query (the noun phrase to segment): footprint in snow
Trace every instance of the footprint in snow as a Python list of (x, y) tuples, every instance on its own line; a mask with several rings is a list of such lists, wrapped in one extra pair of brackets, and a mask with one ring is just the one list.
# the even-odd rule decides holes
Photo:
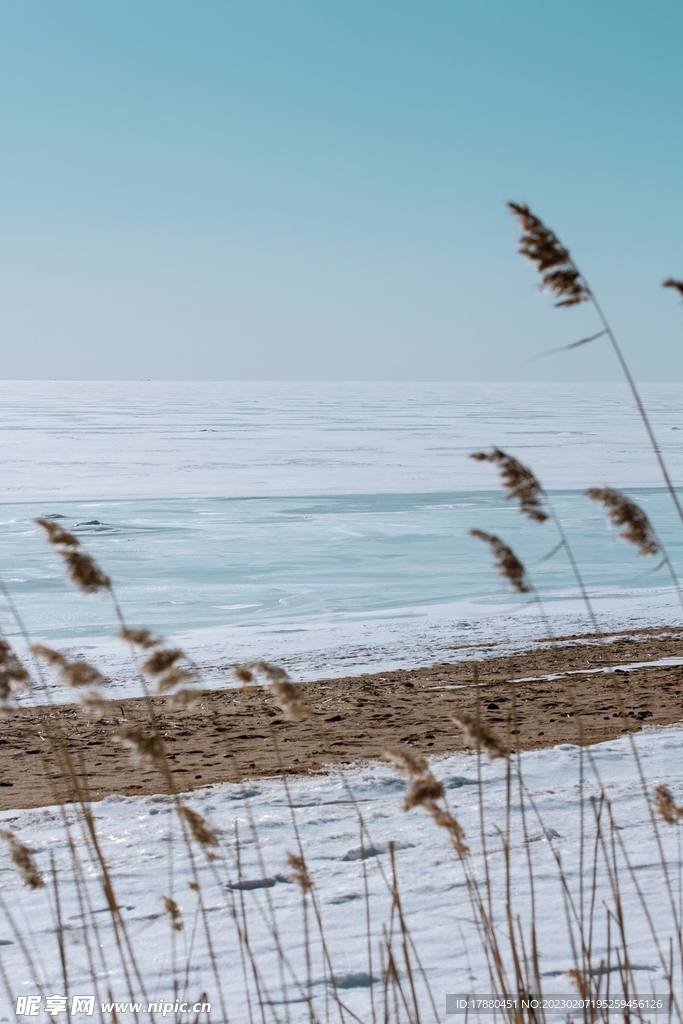
[[(346, 862), (372, 858), (388, 852), (390, 843), (381, 843), (367, 847), (358, 847), (348, 851), (340, 860)], [(401, 850), (413, 848), (414, 844), (402, 842), (394, 842), (394, 850)]]
[(371, 984), (376, 984), (378, 979), (371, 976), (366, 972), (361, 971), (359, 972), (352, 972), (345, 975), (335, 976), (334, 980), (335, 986), (338, 989), (369, 988)]
[(460, 776), (456, 776), (444, 781), (444, 785), (446, 789), (453, 789), (460, 788), (467, 785), (477, 785), (477, 779), (470, 779)]
[(273, 876), (257, 879), (246, 879), (236, 882), (232, 882), (228, 883), (227, 888), (233, 891), (250, 891), (259, 889), (270, 888), (279, 883), (291, 884), (291, 880), (285, 876), (278, 874)]
[(354, 901), (362, 898), (360, 893), (350, 893), (337, 896), (327, 901), (331, 904), (335, 905), (339, 905)]
[(542, 833), (530, 836), (528, 838), (527, 842), (532, 843), (541, 841), (544, 839), (551, 841), (555, 839), (561, 839), (562, 837), (557, 831), (551, 828), (544, 828)]
[(224, 799), (232, 801), (247, 799), (258, 796), (262, 793), (260, 790), (253, 788), (243, 788), (236, 792), (229, 792), (223, 795)]
[[(601, 965), (592, 971), (591, 974), (596, 977), (614, 973), (621, 971), (622, 968), (618, 965), (607, 967)], [(644, 971), (653, 972), (657, 970), (657, 967), (649, 965), (640, 965), (634, 964), (629, 966), (629, 971)]]

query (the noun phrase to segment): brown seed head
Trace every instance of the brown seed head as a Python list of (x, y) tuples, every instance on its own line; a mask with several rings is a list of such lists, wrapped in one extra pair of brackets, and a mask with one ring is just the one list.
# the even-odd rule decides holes
[(672, 278), (669, 278), (663, 282), (662, 286), (675, 289), (683, 298), (683, 282)]
[(508, 208), (518, 218), (522, 231), (519, 253), (535, 264), (541, 278), (541, 288), (559, 297), (556, 306), (572, 306), (587, 300), (590, 294), (572, 260), (569, 252), (560, 242), (556, 235), (537, 217), (532, 213), (527, 205), (508, 202)]
[(415, 807), (420, 806), (430, 807), (436, 801), (443, 798), (445, 795), (443, 785), (435, 779), (431, 772), (427, 772), (425, 775), (414, 780), (403, 802), (403, 810), (408, 811)]
[(68, 665), (68, 660), (64, 655), (57, 651), (44, 645), (36, 644), (31, 646), (32, 653), (38, 658), (54, 665), (58, 665), (61, 667)]
[(160, 675), (170, 669), (180, 659), (184, 657), (184, 652), (180, 649), (171, 649), (164, 648), (153, 651), (143, 662), (140, 667), (144, 674), (152, 677)]
[(105, 717), (111, 709), (111, 704), (102, 695), (99, 691), (95, 690), (84, 691), (80, 696), (80, 705), (84, 713), (96, 720), (100, 720)]
[(70, 660), (60, 652), (43, 645), (33, 645), (31, 649), (35, 656), (59, 668), (59, 677), (65, 685), (76, 688), (91, 686), (100, 686), (106, 684), (106, 680), (95, 667), (82, 660)]
[(289, 681), (288, 673), (282, 667), (266, 661), (257, 661), (245, 667), (251, 669), (264, 676), (268, 683), (283, 683)]
[(503, 487), (506, 491), (506, 499), (519, 501), (520, 511), (529, 518), (538, 522), (542, 522), (548, 519), (548, 515), (543, 508), (543, 492), (539, 482), (531, 470), (516, 459), (495, 446), (490, 452), (473, 452), (470, 457), (478, 461), (487, 461), (499, 467)]
[(469, 848), (464, 841), (465, 837), (465, 833), (463, 828), (454, 816), (448, 811), (434, 804), (431, 807), (429, 812), (432, 819), (437, 826), (445, 829), (448, 833), (452, 844), (459, 856), (464, 857), (469, 853)]
[(145, 649), (151, 648), (163, 642), (163, 637), (153, 634), (150, 630), (143, 628), (132, 628), (124, 627), (119, 630), (118, 636), (122, 639), (128, 642)]
[(144, 765), (154, 765), (158, 766), (163, 763), (164, 757), (163, 744), (157, 734), (148, 735), (141, 728), (132, 726), (119, 729), (113, 734), (113, 738), (131, 751), (138, 762)]
[(290, 870), (289, 879), (296, 884), (297, 884), (303, 893), (310, 892), (313, 886), (304, 857), (293, 854), (288, 851), (286, 861), (287, 865)]
[(461, 728), (474, 743), (478, 750), (484, 749), (492, 759), (505, 758), (509, 755), (506, 747), (496, 734), (487, 726), (474, 717), (467, 714), (462, 713), (453, 716), (452, 720)]
[(437, 826), (446, 830), (457, 853), (463, 857), (470, 851), (464, 841), (465, 833), (457, 820), (448, 809), (438, 804), (445, 796), (443, 785), (434, 777), (425, 758), (405, 748), (391, 748), (383, 751), (383, 757), (388, 760), (404, 775), (411, 781), (411, 786), (403, 802), (404, 812), (419, 806), (423, 807)]
[(109, 578), (99, 567), (92, 556), (79, 550), (80, 542), (74, 535), (58, 526), (54, 521), (39, 518), (34, 521), (45, 530), (49, 542), (58, 548), (59, 553), (66, 563), (67, 567), (67, 575), (70, 580), (86, 592), (93, 593), (101, 589), (111, 588), (111, 582)]
[(638, 555), (654, 555), (660, 550), (651, 525), (646, 514), (639, 506), (617, 490), (610, 488), (590, 488), (585, 492), (586, 496), (602, 505), (606, 509), (609, 522), (616, 527), (625, 527), (618, 536), (638, 547)]
[(283, 712), (285, 718), (291, 721), (299, 721), (307, 717), (311, 714), (310, 708), (299, 699), (300, 687), (292, 682), (275, 682), (271, 683), (269, 688)]
[(68, 685), (75, 688), (90, 686), (98, 686), (106, 684), (106, 680), (96, 668), (83, 661), (71, 661), (61, 668), (60, 675), (63, 681)]
[(41, 526), (47, 535), (48, 542), (56, 546), (70, 548), (76, 548), (80, 546), (79, 540), (71, 533), (65, 530), (53, 521), (37, 517), (34, 521)]
[(69, 579), (87, 593), (94, 593), (102, 589), (111, 589), (111, 580), (100, 568), (90, 554), (68, 548), (64, 548), (59, 551), (67, 566), (67, 575)]
[(160, 897), (171, 920), (171, 926), (174, 931), (182, 931), (184, 926), (183, 924), (181, 911), (174, 899), (165, 896)]
[(25, 884), (33, 889), (44, 887), (44, 882), (38, 870), (34, 860), (32, 851), (24, 844), (9, 830), (0, 829), (0, 838), (6, 842), (8, 846), (11, 860), (18, 869)]
[(181, 669), (176, 667), (165, 672), (156, 679), (154, 686), (154, 691), (159, 694), (166, 693), (178, 686), (184, 683), (195, 682), (198, 677), (196, 671)]
[(671, 791), (665, 785), (660, 785), (655, 788), (655, 809), (658, 815), (667, 823), (672, 825), (683, 819), (683, 808), (676, 805)]
[(279, 666), (266, 661), (258, 661), (250, 663), (233, 666), (233, 671), (237, 678), (246, 686), (261, 679), (268, 688), (281, 708), (285, 718), (291, 721), (298, 721), (311, 714), (310, 708), (300, 699), (301, 687), (291, 681), (286, 670)]
[(29, 674), (13, 651), (8, 642), (0, 637), (0, 702), (4, 702), (23, 690), (30, 682)]
[(182, 688), (170, 696), (170, 703), (171, 707), (180, 709), (200, 703), (203, 698), (201, 691), (194, 690), (186, 688)]
[(407, 748), (386, 748), (383, 752), (383, 758), (393, 764), (398, 771), (410, 779), (416, 779), (425, 775), (429, 770), (428, 762), (423, 756), (415, 754)]
[(591, 994), (590, 980), (583, 972), (575, 968), (571, 968), (565, 972), (582, 998), (589, 998)]
[(495, 566), (502, 575), (509, 580), (514, 590), (520, 593), (527, 593), (531, 591), (531, 587), (526, 578), (525, 569), (510, 547), (503, 542), (496, 536), (478, 529), (470, 529), (469, 534), (489, 544), (492, 549), (495, 559)]
[(214, 860), (216, 856), (211, 850), (211, 848), (217, 848), (219, 844), (217, 836), (214, 831), (200, 814), (187, 806), (180, 804), (177, 809), (180, 816), (187, 824), (196, 842), (204, 848), (206, 855), (209, 860)]

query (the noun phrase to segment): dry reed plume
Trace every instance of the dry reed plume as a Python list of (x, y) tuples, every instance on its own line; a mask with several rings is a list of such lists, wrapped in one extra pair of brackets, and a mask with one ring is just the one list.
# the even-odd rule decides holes
[(289, 880), (298, 885), (302, 893), (307, 893), (312, 890), (313, 885), (304, 856), (295, 854), (288, 852), (286, 862), (290, 872), (288, 876)]
[(42, 527), (47, 536), (48, 542), (56, 546), (60, 546), (76, 548), (80, 546), (80, 541), (71, 533), (65, 530), (56, 523), (52, 521), (41, 518), (36, 518), (35, 522)]
[(47, 535), (48, 541), (55, 547), (67, 565), (67, 577), (85, 592), (94, 593), (102, 589), (111, 589), (111, 580), (99, 567), (91, 555), (80, 550), (80, 541), (71, 533), (64, 530), (52, 521), (41, 518), (37, 518), (35, 522), (43, 528)]
[(128, 748), (139, 763), (145, 765), (161, 767), (164, 763), (164, 751), (163, 744), (159, 736), (154, 733), (150, 734), (138, 727), (131, 726), (118, 729), (113, 734), (113, 738), (123, 746)]
[(101, 719), (107, 714), (108, 703), (102, 691), (102, 687), (106, 686), (107, 680), (95, 667), (82, 660), (70, 660), (60, 652), (44, 645), (32, 645), (31, 650), (35, 657), (57, 668), (59, 677), (62, 683), (69, 687), (80, 690), (79, 701), (82, 709), (90, 718)]
[(677, 291), (683, 298), (683, 282), (672, 278), (669, 278), (663, 282), (662, 286), (664, 287), (671, 288)]
[(145, 628), (133, 628), (125, 626), (119, 630), (118, 635), (121, 639), (141, 648), (146, 649), (155, 647), (164, 642), (161, 636), (154, 634), (149, 630)]
[(111, 704), (99, 691), (95, 690), (92, 691), (88, 690), (80, 695), (80, 705), (85, 714), (95, 719), (103, 719), (111, 709)]
[(639, 555), (654, 555), (660, 551), (660, 547), (655, 537), (653, 529), (645, 512), (634, 502), (619, 491), (612, 488), (590, 488), (585, 492), (587, 497), (600, 504), (606, 509), (609, 522), (616, 527), (625, 527), (618, 536), (637, 547)]
[(182, 914), (175, 900), (165, 896), (160, 897), (160, 898), (171, 921), (171, 928), (175, 931), (183, 931), (184, 925), (182, 918)]
[(592, 993), (590, 981), (583, 972), (575, 968), (572, 968), (566, 971), (567, 976), (575, 988), (581, 998), (585, 999), (590, 997)]
[(0, 829), (0, 837), (8, 846), (11, 860), (17, 868), (25, 884), (32, 889), (43, 888), (45, 884), (43, 879), (38, 870), (34, 860), (32, 851), (11, 832), (5, 829)]
[(154, 650), (141, 664), (141, 670), (146, 676), (154, 678), (162, 675), (176, 664), (176, 662), (184, 656), (182, 650), (178, 648), (171, 649), (165, 648)]
[(8, 642), (0, 637), (0, 705), (5, 703), (17, 694), (25, 689), (30, 683), (30, 675), (12, 649)]
[(66, 685), (73, 688), (80, 688), (94, 686), (102, 686), (106, 684), (106, 680), (95, 667), (82, 660), (70, 660), (60, 652), (44, 645), (36, 644), (31, 647), (32, 653), (38, 658), (53, 666), (58, 667), (60, 680)]
[[(180, 667), (177, 663), (181, 660), (188, 661), (185, 654), (180, 648), (172, 648), (156, 647), (140, 665), (140, 669), (143, 674), (154, 681), (154, 691), (158, 694), (168, 693), (177, 687), (196, 682), (198, 678), (198, 672), (192, 667)], [(152, 643), (146, 643), (147, 648)]]
[(683, 819), (683, 807), (676, 805), (672, 794), (668, 787), (664, 785), (660, 785), (655, 788), (655, 809), (657, 813), (663, 820), (669, 824), (676, 824)]
[(311, 715), (311, 710), (300, 698), (301, 686), (292, 682), (287, 672), (281, 667), (265, 660), (233, 666), (233, 672), (237, 679), (245, 685), (257, 683), (262, 679), (280, 707), (285, 718), (290, 721), (299, 721)]
[(536, 265), (542, 281), (541, 287), (559, 297), (556, 306), (572, 306), (588, 300), (590, 294), (571, 258), (569, 251), (562, 245), (556, 235), (537, 217), (532, 213), (527, 205), (508, 202), (507, 206), (518, 219), (522, 230), (519, 252)]
[[(153, 689), (156, 694), (165, 694), (172, 693), (171, 702), (174, 707), (185, 707), (202, 699), (196, 690), (188, 688), (188, 684), (195, 684), (199, 678), (199, 673), (181, 648), (164, 648), (164, 638), (144, 628), (132, 628), (124, 625), (117, 634), (123, 640), (144, 651), (151, 651), (138, 666), (142, 676), (153, 681)], [(185, 661), (185, 667), (179, 666), (178, 661)]]
[(426, 758), (421, 755), (417, 755), (407, 748), (387, 748), (384, 752), (384, 758), (394, 765), (395, 768), (409, 779), (416, 779), (425, 775), (429, 770), (429, 766)]
[(404, 800), (404, 810), (408, 811), (413, 808), (419, 806), (442, 799), (445, 795), (444, 786), (429, 773), (421, 777), (414, 780), (409, 792)]
[(217, 835), (207, 822), (202, 815), (183, 804), (179, 804), (177, 807), (178, 814), (188, 825), (192, 835), (195, 840), (204, 850), (208, 859), (213, 860), (216, 856), (213, 850), (219, 846)]
[(476, 717), (463, 713), (453, 716), (453, 721), (463, 730), (479, 751), (484, 750), (492, 759), (508, 757), (508, 751), (506, 747), (496, 734)]
[(405, 748), (387, 748), (383, 754), (384, 758), (393, 764), (395, 768), (409, 780), (411, 784), (403, 803), (403, 810), (407, 812), (417, 807), (423, 807), (436, 825), (447, 832), (454, 848), (459, 857), (465, 857), (469, 852), (469, 848), (465, 842), (465, 832), (459, 822), (446, 806), (441, 805), (438, 801), (445, 801), (445, 792), (443, 786), (433, 775), (425, 758)]
[(58, 675), (62, 683), (71, 688), (80, 690), (79, 699), (80, 704), (85, 713), (91, 717), (100, 719), (104, 717), (107, 711), (108, 703), (102, 692), (102, 687), (106, 686), (107, 681), (97, 668), (82, 660), (70, 660), (60, 652), (44, 645), (37, 644), (30, 647), (34, 656), (58, 669)]
[(469, 530), (469, 534), (489, 544), (492, 549), (495, 560), (495, 565), (501, 575), (508, 579), (514, 589), (520, 593), (530, 593), (532, 588), (526, 577), (525, 568), (509, 546), (502, 541), (496, 536), (481, 530), (474, 528)]
[(530, 519), (541, 523), (550, 517), (543, 507), (543, 493), (541, 485), (531, 470), (516, 459), (494, 446), (490, 452), (481, 451), (472, 453), (470, 457), (478, 461), (486, 461), (498, 466), (501, 476), (502, 484), (506, 492), (506, 499), (519, 501), (520, 511)]

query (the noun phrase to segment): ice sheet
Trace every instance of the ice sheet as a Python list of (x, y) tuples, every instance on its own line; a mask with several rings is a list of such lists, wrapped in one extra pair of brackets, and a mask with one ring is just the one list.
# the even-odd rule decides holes
[[(57, 521), (77, 535), (111, 577), (128, 622), (156, 630), (178, 642), (204, 667), (207, 685), (224, 685), (230, 678), (216, 666), (263, 658), (280, 661), (299, 679), (423, 665), (447, 660), (471, 644), (524, 642), (548, 632), (537, 604), (514, 593), (496, 573), (489, 548), (467, 534), (473, 525), (503, 536), (525, 563), (556, 634), (586, 631), (591, 625), (564, 551), (546, 559), (558, 539), (551, 523), (531, 524), (499, 492), (473, 491), (446, 494), (339, 496), (308, 498), (204, 499), (29, 503), (0, 506), (0, 573), (32, 637), (101, 662), (118, 694), (130, 686), (125, 653), (110, 640), (118, 625), (109, 597), (86, 598), (65, 582), (62, 562), (33, 521), (36, 513), (63, 516)], [(659, 558), (640, 558), (606, 528), (603, 512), (580, 493), (563, 491), (552, 496), (604, 629), (677, 622), (682, 612), (668, 572)], [(676, 565), (682, 561), (681, 529), (668, 496), (660, 490), (631, 491), (648, 512)], [(20, 631), (8, 608), (0, 604), (3, 628), (17, 640)]]
[[(486, 487), (486, 472), (467, 458), (471, 451), (496, 443), (531, 464), (547, 488), (581, 488), (594, 484), (660, 486), (661, 480), (629, 392), (623, 384), (384, 383), (0, 381), (0, 426), (3, 442), (0, 458), (5, 500), (85, 500), (123, 498), (222, 497), (439, 492)], [(642, 384), (642, 392), (675, 481), (683, 479), (682, 410), (683, 384)]]

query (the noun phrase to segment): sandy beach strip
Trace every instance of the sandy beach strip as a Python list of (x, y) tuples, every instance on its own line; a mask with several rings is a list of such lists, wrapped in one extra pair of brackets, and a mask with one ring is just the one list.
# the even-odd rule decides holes
[[(524, 652), (489, 656), (474, 663), (471, 650), (468, 659), (412, 670), (389, 671), (302, 684), (302, 695), (313, 713), (302, 722), (288, 722), (268, 690), (228, 688), (202, 691), (199, 704), (175, 710), (167, 697), (153, 697), (154, 711), (177, 791), (274, 775), (308, 773), (379, 758), (387, 747), (403, 745), (427, 755), (442, 755), (473, 748), (470, 739), (453, 720), (458, 715), (476, 715), (514, 750), (533, 749), (564, 743), (597, 743), (643, 727), (673, 724), (683, 720), (683, 629), (667, 628), (616, 634), (607, 638), (569, 636), (552, 645), (538, 644)], [(163, 776), (156, 766), (140, 766), (113, 737), (118, 729), (135, 727), (150, 732), (150, 709), (142, 698), (112, 701), (106, 718), (96, 722), (74, 704), (22, 709), (0, 720), (0, 810), (42, 806), (75, 799), (78, 785), (64, 777), (55, 736), (68, 747), (81, 791), (95, 802), (111, 794), (146, 795), (167, 791)]]

